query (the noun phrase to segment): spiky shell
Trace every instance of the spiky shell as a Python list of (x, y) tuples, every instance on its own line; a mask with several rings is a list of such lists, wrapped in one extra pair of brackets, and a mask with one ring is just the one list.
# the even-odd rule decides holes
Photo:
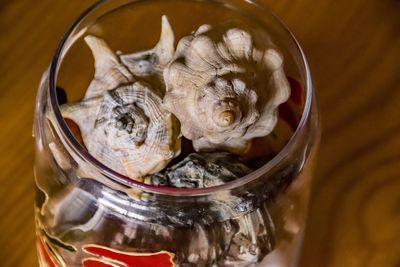
[(204, 25), (191, 35), (183, 38), (179, 41), (174, 58), (164, 71), (164, 77), (166, 85), (166, 94), (163, 100), (166, 109), (173, 113), (180, 120), (182, 134), (193, 142), (196, 151), (213, 151), (224, 150), (239, 154), (245, 153), (249, 147), (251, 139), (268, 135), (273, 129), (277, 121), (277, 106), (288, 99), (290, 92), (290, 87), (283, 70), (283, 58), (272, 43), (267, 35), (263, 32), (225, 24), (214, 27)]
[[(180, 130), (175, 117), (163, 108), (161, 99), (154, 88), (148, 83), (136, 80), (136, 73), (132, 73), (130, 69), (141, 68), (135, 66), (134, 60), (126, 67), (122, 61), (125, 57), (118, 57), (108, 46), (104, 40), (90, 35), (85, 37), (86, 42), (92, 51), (95, 63), (95, 70), (94, 77), (90, 84), (82, 101), (75, 103), (62, 105), (60, 109), (64, 117), (71, 119), (77, 123), (80, 129), (84, 143), (91, 155), (108, 167), (131, 178), (139, 179), (148, 174), (159, 171), (165, 167), (169, 161), (180, 153)], [(164, 64), (165, 55), (172, 52), (165, 43), (170, 43), (171, 30), (167, 19), (163, 16), (163, 30), (162, 39), (155, 49), (149, 50)], [(161, 71), (161, 67), (157, 65), (157, 71)], [(173, 32), (172, 34), (172, 49), (173, 47)]]
[(152, 92), (147, 84), (140, 82), (135, 83), (107, 91), (101, 95), (73, 104), (66, 104), (61, 107), (62, 115), (76, 122), (81, 130), (83, 140), (90, 154), (105, 165), (118, 172), (132, 178), (139, 179), (148, 174), (162, 170), (180, 151), (180, 141), (178, 136), (179, 132), (176, 122), (171, 114), (162, 109), (161, 100), (156, 94)]

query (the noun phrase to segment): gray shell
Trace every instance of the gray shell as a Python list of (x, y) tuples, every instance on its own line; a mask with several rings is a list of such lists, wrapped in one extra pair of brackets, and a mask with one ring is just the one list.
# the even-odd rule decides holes
[(151, 185), (170, 186), (180, 188), (205, 188), (224, 184), (237, 179), (250, 173), (251, 169), (239, 161), (232, 155), (228, 153), (206, 153), (202, 154), (192, 153), (180, 162), (173, 166), (165, 170), (164, 174), (156, 174), (149, 177)]

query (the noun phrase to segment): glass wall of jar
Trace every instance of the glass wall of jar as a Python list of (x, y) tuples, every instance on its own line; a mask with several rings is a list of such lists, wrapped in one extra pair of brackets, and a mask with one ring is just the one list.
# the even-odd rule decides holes
[[(292, 35), (281, 22), (262, 7), (252, 2), (235, 0), (217, 1), (154, 0), (140, 1), (119, 0), (115, 1), (100, 1), (81, 15), (66, 33), (59, 46), (49, 68), (43, 75), (37, 98), (34, 130), (36, 145), (35, 179), (37, 188), (36, 215), (38, 256), (41, 266), (139, 266), (214, 266), (297, 266), (305, 224), (312, 172), (319, 135), (316, 101), (306, 60), (300, 47)], [(69, 100), (75, 101), (81, 98), (93, 75), (93, 60), (82, 39), (86, 34), (94, 34), (108, 40), (111, 47), (125, 51), (138, 51), (155, 44), (158, 38), (161, 15), (168, 15), (177, 37), (185, 36), (204, 23), (213, 24), (234, 19), (266, 29), (272, 40), (284, 55), (286, 72), (292, 88), (290, 101), (279, 108), (280, 115), (278, 124), (284, 125), (274, 132), (276, 145), (275, 152), (261, 162), (254, 162), (254, 171), (240, 179), (210, 188), (183, 189), (150, 185), (126, 177), (105, 166), (90, 155), (74, 133), (73, 125), (61, 116), (59, 105), (65, 96), (60, 95), (59, 86), (64, 88)]]

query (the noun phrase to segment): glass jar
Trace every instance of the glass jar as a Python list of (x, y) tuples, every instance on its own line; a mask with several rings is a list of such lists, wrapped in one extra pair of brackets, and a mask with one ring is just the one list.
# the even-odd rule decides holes
[[(319, 130), (315, 97), (306, 60), (300, 47), (292, 35), (281, 22), (262, 7), (250, 1), (228, 0), (188, 1), (184, 0), (156, 1), (115, 0), (98, 2), (79, 17), (64, 36), (47, 71), (43, 75), (37, 97), (34, 132), (36, 144), (35, 174), (37, 191), (36, 205), (37, 244), (40, 266), (166, 266), (297, 266), (306, 219), (311, 177), (319, 138)], [(68, 97), (75, 100), (81, 97), (92, 76), (92, 61), (89, 50), (83, 46), (82, 37), (90, 33), (99, 35), (110, 41), (110, 45), (127, 50), (151, 47), (158, 35), (160, 17), (166, 13), (173, 25), (177, 36), (184, 36), (203, 23), (216, 23), (230, 19), (242, 19), (266, 29), (285, 57), (285, 72), (291, 78), (292, 96), (288, 103), (280, 107), (280, 118), (294, 128), (291, 137), (267, 163), (248, 175), (234, 181), (215, 187), (196, 189), (185, 189), (153, 186), (133, 180), (114, 171), (93, 158), (74, 136), (60, 112), (57, 87), (60, 83), (68, 93)]]

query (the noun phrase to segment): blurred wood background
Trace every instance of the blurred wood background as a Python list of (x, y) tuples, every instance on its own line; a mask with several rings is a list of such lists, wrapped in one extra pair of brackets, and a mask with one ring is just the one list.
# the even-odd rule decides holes
[[(308, 57), (319, 98), (323, 125), (323, 133), (318, 165), (315, 177), (307, 231), (301, 263), (301, 267), (400, 267), (400, 63), (400, 1), (396, 0), (279, 0), (260, 0), (280, 17), (296, 35)], [(0, 200), (0, 265), (4, 267), (18, 267), (37, 266), (34, 241), (33, 196), (33, 143), (31, 133), (35, 95), (41, 74), (48, 65), (61, 35), (78, 14), (94, 1), (42, 0), (38, 1), (18, 0), (9, 1), (0, 0)]]

